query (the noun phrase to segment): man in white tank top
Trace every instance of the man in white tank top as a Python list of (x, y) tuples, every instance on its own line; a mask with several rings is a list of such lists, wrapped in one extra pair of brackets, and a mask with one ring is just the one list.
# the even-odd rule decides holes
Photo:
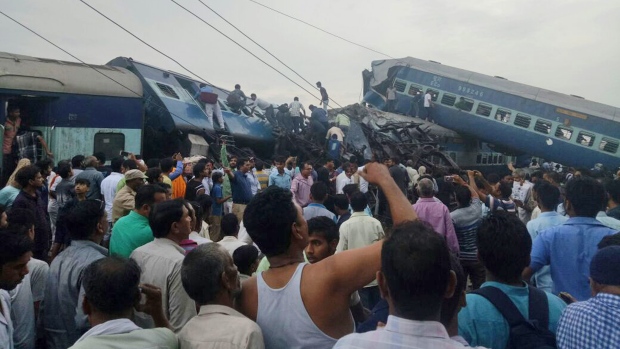
[[(264, 192), (257, 194), (247, 207), (244, 216), (244, 224), (249, 234), (270, 262), (271, 268), (245, 281), (237, 306), (242, 313), (258, 323), (263, 332), (266, 348), (290, 348), (294, 349), (313, 348), (331, 348), (339, 338), (353, 332), (354, 324), (348, 307), (351, 294), (373, 280), (380, 267), (381, 241), (366, 247), (337, 254), (314, 264), (304, 264), (303, 252), (308, 243), (308, 229), (300, 207), (292, 202), (290, 191), (275, 187), (269, 187)], [(368, 181), (379, 186), (387, 196), (394, 224), (416, 220), (417, 216), (406, 198), (394, 182), (385, 166), (375, 163), (366, 166), (362, 176)]]

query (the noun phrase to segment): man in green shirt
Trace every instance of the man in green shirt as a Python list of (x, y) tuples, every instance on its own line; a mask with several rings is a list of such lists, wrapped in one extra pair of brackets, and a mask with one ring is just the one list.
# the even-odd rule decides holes
[(158, 185), (144, 185), (138, 189), (135, 198), (135, 208), (126, 216), (119, 219), (114, 225), (110, 242), (110, 255), (122, 256), (128, 258), (135, 249), (154, 240), (151, 228), (149, 225), (148, 217), (151, 210), (154, 205), (162, 201), (166, 200), (166, 190)]
[[(226, 148), (226, 142), (222, 142), (220, 156), (223, 169), (231, 167), (231, 171), (236, 170), (237, 164), (237, 156), (232, 156), (228, 161), (228, 154)], [(228, 177), (222, 172), (224, 180), (222, 185), (223, 193), (223, 197), (232, 197), (232, 191), (230, 181)], [(224, 202), (224, 214), (232, 212), (232, 199), (227, 200), (229, 201)]]

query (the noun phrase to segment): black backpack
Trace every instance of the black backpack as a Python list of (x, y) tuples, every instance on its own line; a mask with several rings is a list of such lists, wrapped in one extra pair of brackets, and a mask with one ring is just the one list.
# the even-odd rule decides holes
[(507, 349), (552, 349), (556, 348), (556, 341), (555, 334), (548, 330), (549, 320), (548, 300), (545, 292), (530, 286), (529, 289), (529, 320), (524, 318), (522, 314), (507, 295), (499, 289), (495, 287), (484, 287), (472, 292), (484, 297), (491, 302), (508, 322), (510, 327), (510, 331)]

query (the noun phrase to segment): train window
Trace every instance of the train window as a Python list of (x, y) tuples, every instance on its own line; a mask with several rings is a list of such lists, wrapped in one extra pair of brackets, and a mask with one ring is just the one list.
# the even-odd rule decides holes
[(93, 153), (103, 152), (106, 156), (107, 159), (111, 159), (117, 157), (120, 151), (125, 150), (125, 135), (122, 133), (102, 133), (100, 132), (95, 134), (94, 139), (94, 149)]
[(397, 92), (399, 92), (403, 93), (405, 90), (407, 83), (404, 81), (399, 80), (395, 80), (394, 85), (393, 85)]
[(498, 154), (494, 154), (493, 157), (493, 162), (494, 164), (498, 164)]
[(418, 94), (418, 93), (422, 93), (422, 87), (418, 85), (414, 85), (412, 84), (409, 89), (408, 92), (409, 95), (414, 96)]
[(493, 106), (483, 103), (479, 103), (477, 109), (476, 108), (476, 113), (477, 115), (481, 115), (487, 117), (489, 117), (491, 113), (492, 107)]
[(437, 101), (439, 93), (439, 91), (432, 89), (427, 89), (426, 92), (430, 92), (431, 94), (432, 101)]
[(454, 95), (445, 93), (442, 98), (441, 100), (441, 104), (447, 105), (449, 106), (453, 106), (455, 102), (456, 98), (456, 96)]
[(482, 156), (481, 154), (477, 154), (476, 162), (477, 164), (481, 164), (482, 160)]
[(577, 143), (581, 144), (582, 145), (590, 147), (593, 145), (595, 138), (594, 134), (590, 134), (582, 131), (578, 133), (577, 139)]
[(457, 156), (455, 152), (450, 152), (449, 155), (451, 159), (455, 162), (457, 161)]
[(165, 96), (176, 99), (180, 99), (180, 98), (172, 86), (167, 85), (162, 83), (156, 82), (156, 84), (160, 90)]
[(531, 118), (532, 117), (521, 114), (517, 114), (515, 118), (514, 124), (517, 126), (525, 128), (529, 128), (531, 122)]
[(482, 158), (482, 164), (487, 164), (488, 157), (487, 154), (484, 154)]
[(469, 112), (472, 110), (474, 102), (472, 99), (465, 98), (463, 97), (459, 97), (459, 99), (455, 106), (457, 108), (460, 110), (464, 111)]
[(498, 109), (495, 116), (495, 119), (503, 122), (508, 123), (510, 122), (511, 112), (511, 111), (503, 109)]
[(619, 143), (616, 141), (611, 139), (605, 138), (603, 138), (599, 146), (599, 149), (610, 153), (616, 153), (619, 147)]
[(549, 134), (551, 132), (551, 128), (552, 126), (551, 122), (545, 121), (540, 119), (536, 121), (534, 128), (535, 131), (541, 133), (545, 134)]
[(498, 158), (498, 163), (503, 164), (504, 162), (504, 157), (503, 155), (499, 155)]
[(556, 130), (555, 135), (556, 137), (566, 139), (566, 140), (570, 140), (572, 136), (573, 132), (573, 130), (564, 126), (559, 125)]

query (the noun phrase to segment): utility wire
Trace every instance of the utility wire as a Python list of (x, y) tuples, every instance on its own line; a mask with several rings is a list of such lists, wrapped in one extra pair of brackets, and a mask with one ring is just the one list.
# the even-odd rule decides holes
[[(204, 0), (198, 0), (201, 4), (211, 11), (216, 15), (227, 23), (244, 36), (266, 52), (275, 59), (311, 86), (315, 89), (315, 85), (302, 76), (295, 70), (289, 66), (256, 41), (247, 35), (237, 27), (209, 6), (202, 1)], [(338, 106), (342, 108), (342, 106), (332, 99), (332, 101)]]
[(78, 0), (88, 7), (124, 31), (136, 39), (157, 52), (169, 59), (191, 74), (197, 77), (209, 85), (216, 87), (215, 86), (202, 77), (196, 73), (192, 71), (177, 60), (151, 45), (127, 29), (122, 26), (118, 23), (110, 18), (94, 7), (83, 0)]
[(69, 52), (46, 38), (41, 35), (12, 17), (0, 10), (0, 13), (9, 19), (37, 36), (50, 44), (68, 55), (92, 69), (107, 78), (126, 89), (132, 93), (146, 101), (152, 105), (165, 111), (185, 122), (199, 129), (204, 130), (204, 129), (180, 116), (175, 114), (164, 108), (150, 101), (151, 100), (144, 99), (142, 95), (102, 72), (92, 65), (87, 63)]
[(394, 59), (394, 57), (363, 45), (357, 43), (330, 32), (307, 22), (292, 16), (270, 7), (258, 2), (254, 0), (249, 0), (249, 1), (282, 15), (294, 20), (302, 23), (316, 29), (329, 35), (354, 45), (376, 53), (380, 54), (389, 58)]
[(266, 65), (291, 82), (299, 87), (312, 96), (316, 98), (316, 96), (310, 91), (289, 77), (285, 74), (262, 59), (245, 47), (206, 21), (191, 11), (174, 0), (170, 0), (175, 4), (213, 29), (231, 41), (257, 59)]

